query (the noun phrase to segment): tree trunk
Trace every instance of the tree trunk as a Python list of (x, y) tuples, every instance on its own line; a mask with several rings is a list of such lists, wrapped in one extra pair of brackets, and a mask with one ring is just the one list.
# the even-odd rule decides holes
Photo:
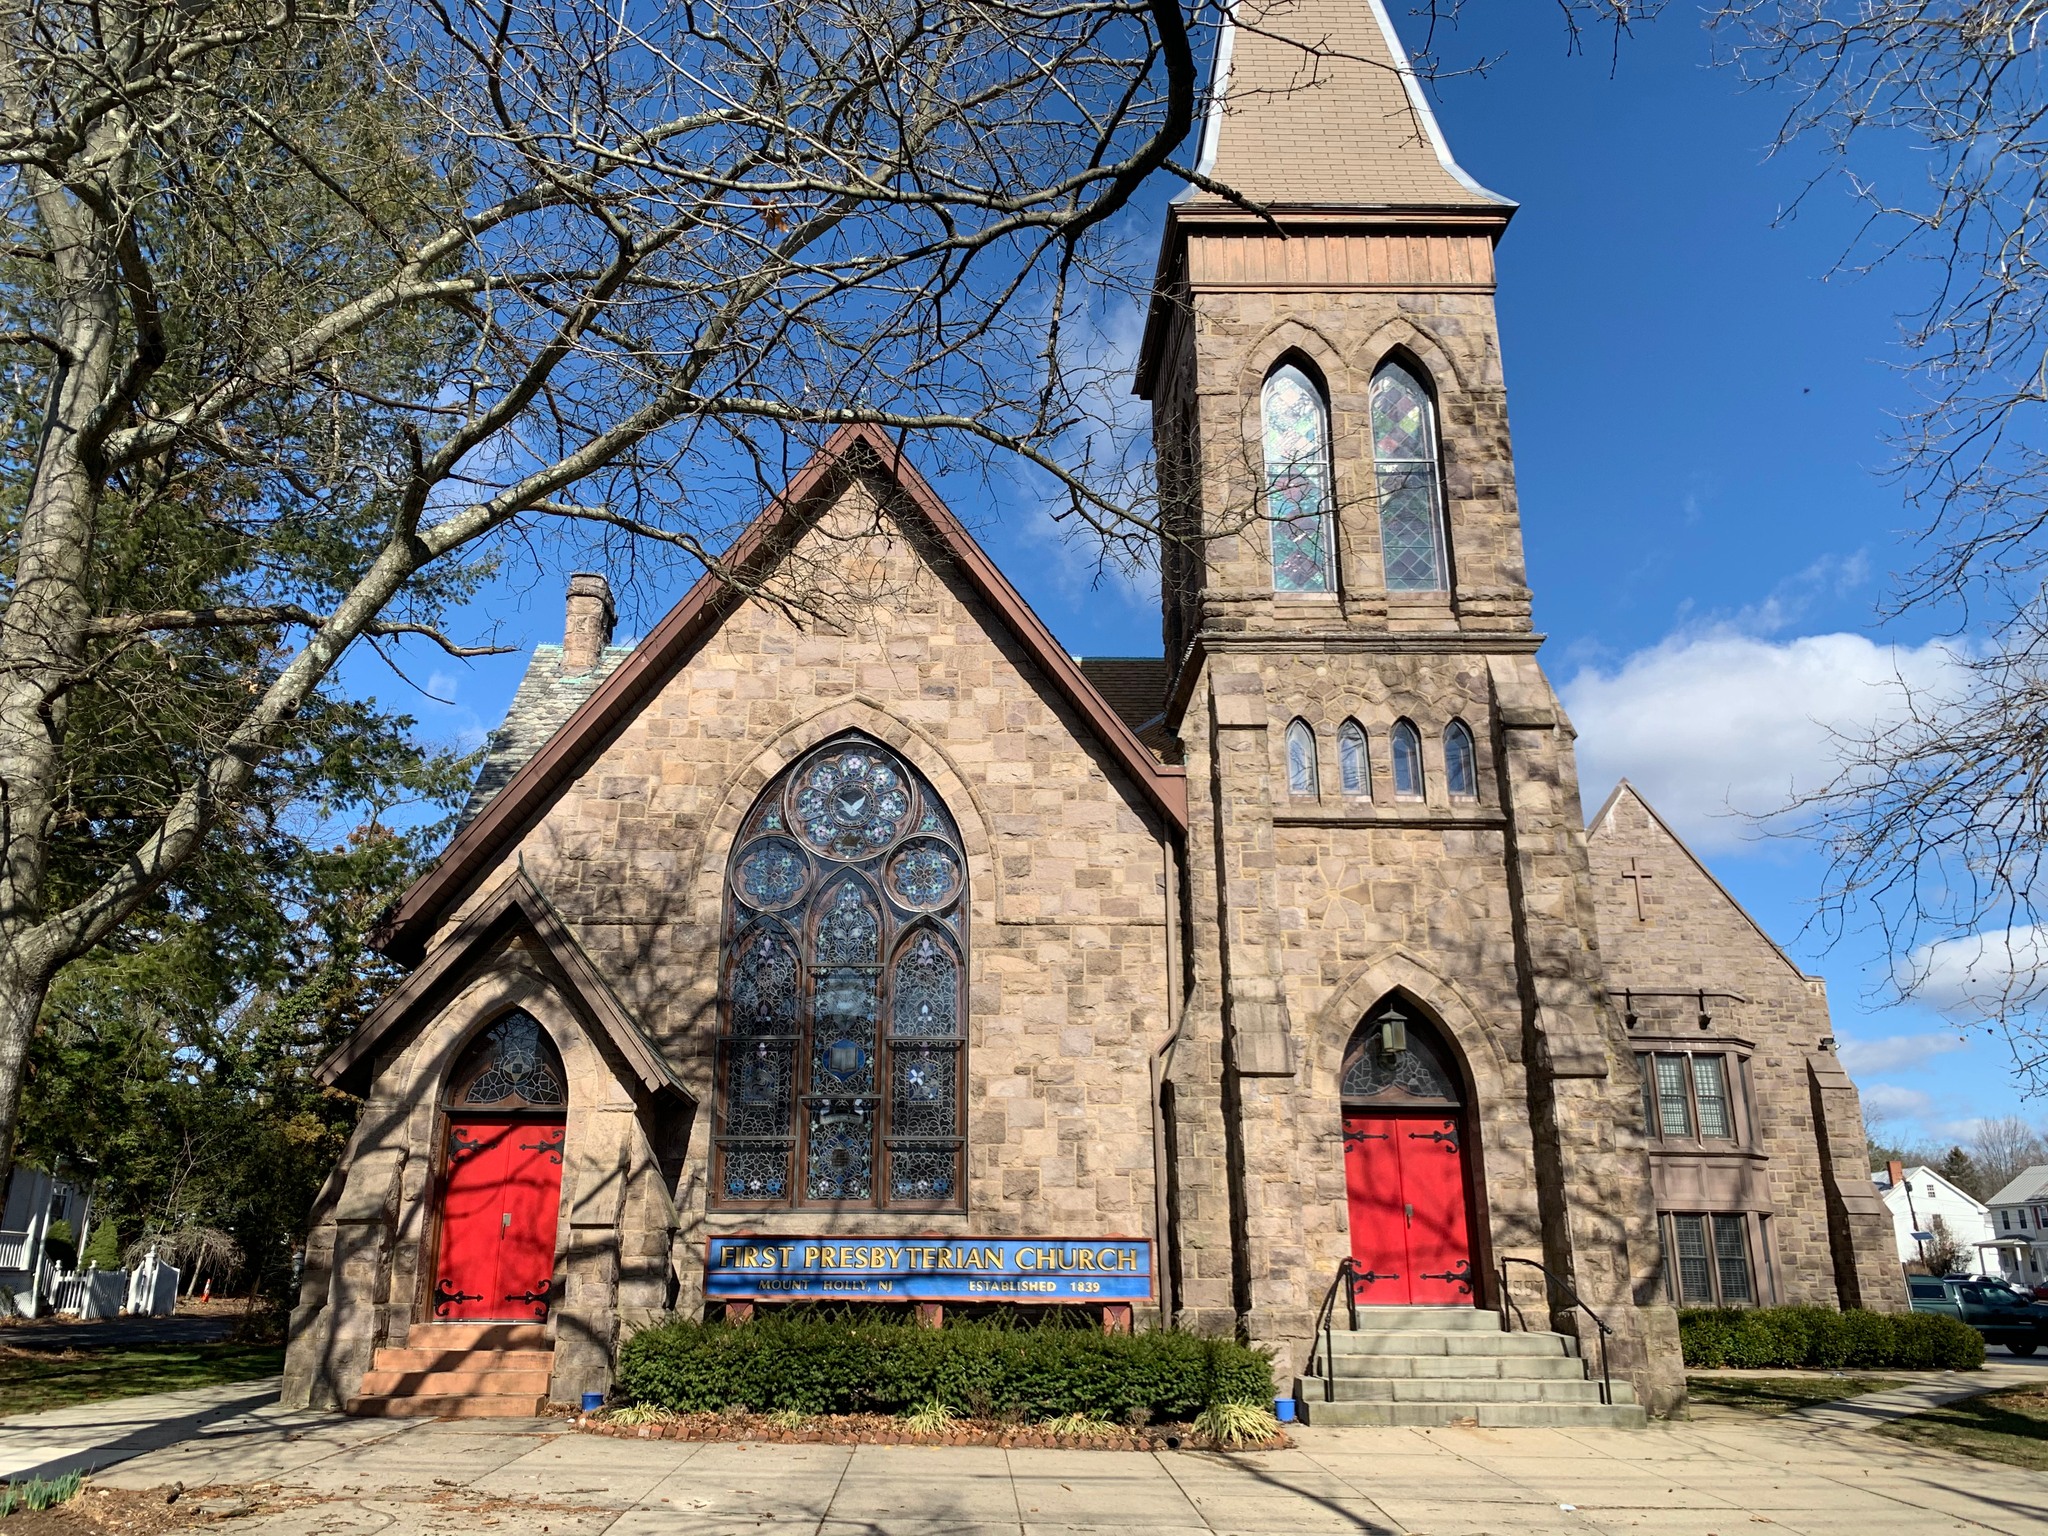
[(64, 959), (58, 937), (43, 928), (51, 823), (63, 766), (64, 692), (83, 662), (91, 607), (87, 581), (99, 495), (95, 445), (114, 380), (121, 308), (113, 234), (77, 200), (38, 171), (25, 172), (51, 250), (58, 294), (56, 339), (64, 354), (54, 377), (21, 524), (15, 590), (0, 615), (0, 1186), (10, 1172), (26, 1057), (44, 995)]

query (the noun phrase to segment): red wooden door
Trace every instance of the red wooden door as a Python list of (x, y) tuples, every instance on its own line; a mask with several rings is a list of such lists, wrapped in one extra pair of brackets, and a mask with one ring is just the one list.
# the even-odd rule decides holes
[(438, 1321), (544, 1320), (550, 1305), (565, 1130), (562, 1122), (495, 1116), (450, 1119), (437, 1278), (432, 1312)]
[(1362, 1304), (1468, 1304), (1474, 1297), (1462, 1138), (1455, 1116), (1351, 1112), (1344, 1114), (1344, 1143), (1352, 1254), (1360, 1270), (1358, 1296)]

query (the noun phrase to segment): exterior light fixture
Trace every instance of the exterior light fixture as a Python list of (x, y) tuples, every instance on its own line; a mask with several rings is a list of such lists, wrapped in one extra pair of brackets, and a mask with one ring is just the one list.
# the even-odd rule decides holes
[(1406, 1018), (1398, 1010), (1390, 1008), (1380, 1017), (1382, 1054), (1391, 1057), (1405, 1053), (1407, 1046)]

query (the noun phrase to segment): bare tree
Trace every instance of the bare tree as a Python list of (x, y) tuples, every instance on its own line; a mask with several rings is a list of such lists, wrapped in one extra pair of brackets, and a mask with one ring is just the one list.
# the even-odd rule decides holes
[(2008, 1116), (1982, 1121), (1972, 1136), (1969, 1149), (1987, 1192), (1984, 1198), (1990, 1198), (2028, 1168), (2048, 1163), (2048, 1140), (2018, 1116)]
[(1966, 1273), (1972, 1256), (1952, 1231), (1942, 1216), (1934, 1214), (1929, 1220), (1930, 1241), (1922, 1245), (1922, 1259), (1928, 1274), (1938, 1276)]
[[(1146, 526), (1141, 502), (1103, 466), (1057, 452), (1085, 386), (1068, 364), (1102, 274), (1123, 271), (1102, 225), (1184, 139), (1198, 109), (1197, 44), (1210, 13), (1169, 1), (691, 0), (661, 8), (527, 0), (5, 0), (0, 79), (0, 356), (19, 481), (0, 500), (9, 542), (0, 630), (0, 1177), (8, 1164), (26, 1046), (53, 975), (113, 932), (240, 812), (349, 647), (419, 634), (464, 655), (445, 618), (522, 540), (632, 537), (715, 569), (732, 526), (808, 447), (845, 422), (1016, 456), (1052, 481), (1071, 516), (1110, 535)], [(829, 606), (829, 568), (782, 601)], [(116, 794), (97, 775), (112, 741), (127, 753)]]
[(2048, 614), (2043, 585), (2048, 562), (2048, 278), (2040, 188), (2048, 171), (2047, 10), (2036, 0), (1733, 0), (1714, 18), (1745, 74), (1788, 100), (1776, 147), (1818, 152), (1813, 186), (1847, 185), (1867, 215), (1842, 273), (1907, 262), (1926, 274), (1921, 307), (1902, 318), (1902, 366), (1917, 400), (1898, 425), (1896, 477), (1921, 519), (1921, 559), (1899, 584), (1890, 613), (1924, 610), (1950, 615), (1959, 634), (1948, 684), (1899, 690), (1901, 709), (1875, 729), (1844, 741), (1840, 776), (1795, 807), (1833, 847), (1825, 913), (1835, 923), (1857, 910), (1872, 916), (1897, 959), (1898, 986), (2005, 1024), (2025, 1084), (2048, 1084), (2048, 1060), (2035, 1019), (2048, 979), (2035, 944), (2040, 863), (2048, 840)]

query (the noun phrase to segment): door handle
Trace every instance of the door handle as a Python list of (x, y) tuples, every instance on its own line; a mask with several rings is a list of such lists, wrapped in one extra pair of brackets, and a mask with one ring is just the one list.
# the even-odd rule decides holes
[(501, 1230), (509, 1229), (511, 1217), (509, 1211), (503, 1214), (501, 1222)]
[(1404, 1203), (1404, 1210), (1406, 1224), (1412, 1228), (1413, 1212), (1413, 1203)]

